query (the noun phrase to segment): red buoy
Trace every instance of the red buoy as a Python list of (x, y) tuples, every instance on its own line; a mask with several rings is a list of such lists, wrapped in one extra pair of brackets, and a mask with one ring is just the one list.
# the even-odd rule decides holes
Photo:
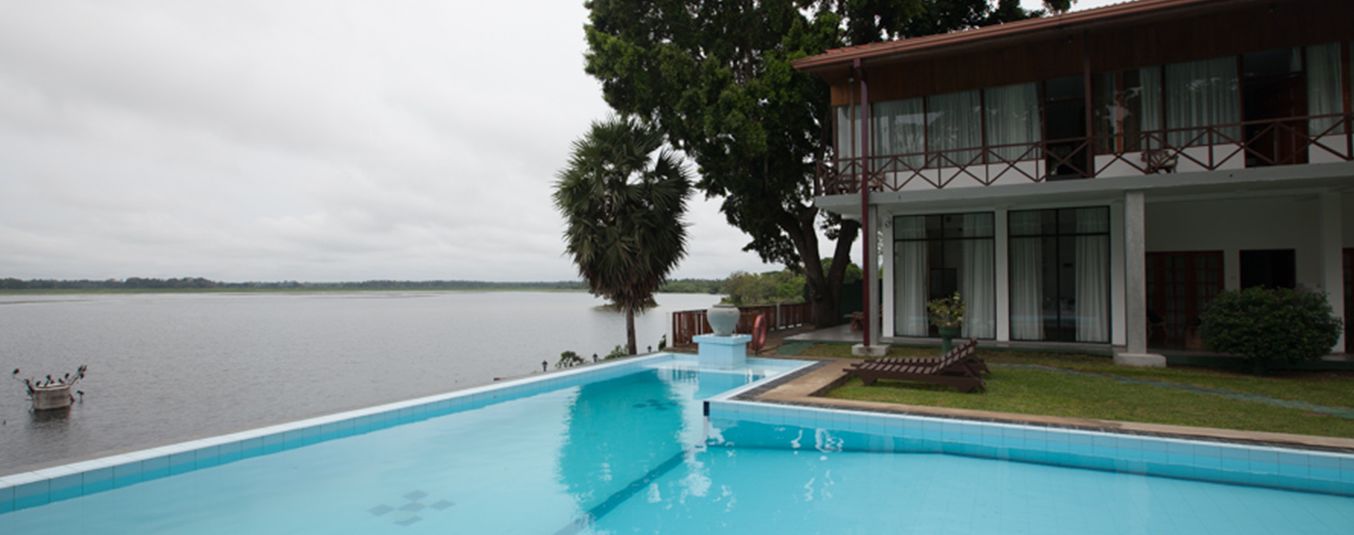
[(759, 353), (764, 347), (766, 342), (768, 326), (764, 314), (756, 316), (752, 331), (752, 338), (750, 346), (754, 353)]

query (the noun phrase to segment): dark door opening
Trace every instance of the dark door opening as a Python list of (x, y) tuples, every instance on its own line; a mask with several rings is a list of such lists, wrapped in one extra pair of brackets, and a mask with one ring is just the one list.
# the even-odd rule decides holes
[(1219, 251), (1197, 252), (1149, 252), (1146, 256), (1148, 335), (1148, 345), (1154, 347), (1202, 350), (1203, 346), (1199, 333), (1199, 317), (1205, 308), (1224, 288), (1223, 269), (1223, 253)]
[(1295, 253), (1294, 249), (1283, 249), (1281, 250), (1244, 250), (1240, 252), (1240, 285), (1242, 289), (1254, 287), (1279, 288), (1296, 288), (1296, 276)]
[(1282, 48), (1247, 54), (1242, 59), (1243, 77), (1242, 86), (1243, 120), (1247, 122), (1244, 132), (1246, 147), (1246, 166), (1251, 167), (1307, 163), (1307, 157), (1305, 132), (1307, 120), (1293, 118), (1306, 116), (1306, 81), (1303, 72), (1301, 48)]
[(1044, 138), (1046, 142), (1046, 179), (1053, 180), (1084, 178), (1091, 175), (1090, 153), (1086, 129), (1086, 106), (1084, 81), (1079, 75), (1047, 80), (1044, 85)]

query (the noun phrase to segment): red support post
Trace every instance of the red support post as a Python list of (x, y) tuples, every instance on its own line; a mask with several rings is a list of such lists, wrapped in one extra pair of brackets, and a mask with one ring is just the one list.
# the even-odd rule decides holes
[(862, 311), (864, 320), (862, 325), (863, 345), (869, 347), (871, 343), (872, 312), (870, 308), (871, 286), (871, 246), (872, 242), (869, 238), (871, 232), (869, 206), (869, 165), (868, 161), (870, 144), (869, 129), (870, 115), (867, 84), (860, 59), (855, 59), (853, 65), (860, 88), (860, 138), (861, 184), (860, 188), (861, 208), (860, 224), (862, 240)]

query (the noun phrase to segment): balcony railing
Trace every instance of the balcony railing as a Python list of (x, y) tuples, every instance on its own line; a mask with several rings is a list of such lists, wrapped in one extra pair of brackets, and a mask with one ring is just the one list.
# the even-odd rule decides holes
[(830, 155), (817, 166), (818, 189), (828, 195), (859, 193), (862, 171), (868, 166), (868, 181), (872, 192), (1020, 183), (1034, 183), (1056, 180), (1203, 171), (1324, 162), (1354, 161), (1354, 114), (1321, 115), (1247, 121), (1238, 123), (1147, 131), (1131, 135), (1113, 134), (1012, 144), (838, 159)]
[[(740, 306), (740, 318), (735, 328), (736, 333), (751, 334), (756, 317), (760, 315), (766, 316), (768, 331), (775, 331), (808, 325), (811, 315), (811, 305), (806, 303), (752, 306)], [(698, 310), (676, 311), (672, 313), (672, 340), (675, 347), (690, 345), (694, 336), (714, 332), (708, 322), (705, 309)]]

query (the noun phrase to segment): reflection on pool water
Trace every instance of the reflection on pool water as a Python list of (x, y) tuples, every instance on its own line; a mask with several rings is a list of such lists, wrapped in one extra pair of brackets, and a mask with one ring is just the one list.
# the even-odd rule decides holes
[(253, 457), (0, 515), (0, 533), (68, 533), (76, 530), (118, 533), (766, 533), (1346, 533), (1354, 523), (1354, 499), (1349, 498), (946, 455), (842, 452), (831, 433), (810, 427), (767, 426), (769, 435), (792, 434), (798, 447), (729, 447), (703, 415), (701, 401), (795, 365), (757, 359), (749, 369), (700, 370), (686, 357), (650, 359), (630, 373), (289, 450)]

